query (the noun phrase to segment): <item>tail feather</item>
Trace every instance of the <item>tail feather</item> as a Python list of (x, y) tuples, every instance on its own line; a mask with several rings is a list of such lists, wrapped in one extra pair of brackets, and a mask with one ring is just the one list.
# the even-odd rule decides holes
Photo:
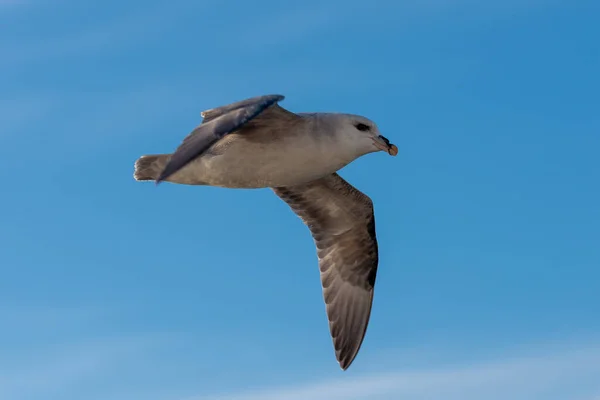
[(136, 160), (134, 168), (134, 176), (135, 180), (139, 181), (143, 181), (156, 180), (165, 166), (168, 160), (170, 155), (166, 154), (161, 154), (159, 155), (145, 155)]

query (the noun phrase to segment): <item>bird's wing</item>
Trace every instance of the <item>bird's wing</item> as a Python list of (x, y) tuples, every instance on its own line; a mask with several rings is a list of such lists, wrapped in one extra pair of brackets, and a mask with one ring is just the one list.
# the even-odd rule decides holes
[(193, 130), (182, 142), (172, 155), (156, 181), (157, 184), (172, 175), (208, 149), (226, 135), (238, 130), (250, 121), (258, 119), (270, 119), (296, 115), (280, 107), (276, 103), (284, 99), (283, 95), (265, 95), (244, 100), (220, 107), (204, 111), (202, 115), (204, 119), (202, 123)]
[(201, 115), (203, 119), (202, 124), (205, 124), (216, 118), (233, 111), (237, 110), (241, 108), (245, 108), (250, 107), (258, 103), (265, 102), (270, 102), (270, 104), (265, 106), (268, 107), (272, 104), (277, 106), (276, 102), (282, 101), (285, 97), (282, 95), (267, 95), (250, 98), (243, 100), (226, 105), (202, 111)]
[(273, 188), (274, 192), (291, 207), (309, 228), (316, 245), (324, 297), (330, 330), (338, 362), (343, 370), (348, 368), (356, 356), (364, 339), (371, 311), (378, 261), (378, 247), (376, 238), (373, 205), (370, 198), (356, 189), (335, 173), (306, 184), (289, 187)]

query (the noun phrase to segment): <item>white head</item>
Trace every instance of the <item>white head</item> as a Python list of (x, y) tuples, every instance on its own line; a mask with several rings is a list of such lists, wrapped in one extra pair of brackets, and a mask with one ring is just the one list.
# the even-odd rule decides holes
[(396, 146), (390, 143), (388, 139), (381, 135), (376, 124), (367, 118), (358, 115), (348, 114), (328, 114), (321, 114), (322, 121), (329, 125), (332, 131), (335, 132), (336, 140), (349, 151), (354, 153), (355, 157), (359, 157), (366, 154), (379, 151), (384, 151), (393, 156), (397, 155), (398, 150)]

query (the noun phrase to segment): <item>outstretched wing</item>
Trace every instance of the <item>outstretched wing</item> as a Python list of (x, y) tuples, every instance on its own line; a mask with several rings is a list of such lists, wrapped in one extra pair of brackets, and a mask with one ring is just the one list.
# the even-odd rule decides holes
[(356, 356), (364, 339), (370, 316), (378, 262), (378, 247), (376, 238), (373, 205), (371, 199), (356, 189), (335, 173), (318, 180), (298, 186), (274, 188), (274, 192), (291, 207), (309, 228), (316, 244), (324, 299), (337, 360), (343, 370), (348, 368)]
[(220, 107), (205, 111), (201, 114), (204, 118), (203, 122), (190, 133), (182, 142), (172, 155), (156, 181), (157, 184), (164, 180), (182, 168), (209, 148), (216, 142), (224, 136), (235, 131), (251, 120), (255, 118), (280, 101), (285, 97), (281, 95), (265, 95), (244, 100)]

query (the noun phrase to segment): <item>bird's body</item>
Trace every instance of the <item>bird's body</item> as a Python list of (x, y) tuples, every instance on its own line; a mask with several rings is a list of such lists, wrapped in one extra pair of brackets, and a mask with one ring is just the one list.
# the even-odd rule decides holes
[[(337, 171), (361, 155), (351, 142), (347, 144), (347, 136), (343, 131), (334, 129), (335, 122), (343, 118), (363, 119), (361, 117), (348, 114), (297, 114), (290, 116), (274, 104), (273, 108), (248, 123), (237, 131), (227, 135), (207, 148), (204, 152), (167, 178), (168, 182), (192, 185), (204, 185), (231, 188), (260, 188), (290, 186), (306, 183)], [(171, 154), (145, 156), (140, 158), (147, 163), (154, 162), (152, 171), (156, 175), (149, 178), (155, 180), (166, 165)], [(275, 118), (286, 119), (287, 124), (269, 124)], [(318, 132), (318, 135), (312, 135), (308, 132)], [(369, 147), (374, 151), (379, 150), (374, 147)]]
[(272, 95), (253, 98), (203, 112), (204, 120), (183, 142), (173, 154), (145, 155), (136, 160), (134, 176), (136, 180), (166, 181), (180, 184), (216, 186), (230, 188), (271, 188), (308, 226), (317, 245), (323, 292), (337, 359), (344, 370), (352, 363), (362, 343), (369, 320), (378, 261), (378, 253), (372, 200), (340, 177), (336, 171), (365, 154), (383, 150), (392, 155), (397, 154), (397, 148), (381, 135), (373, 122), (363, 117), (351, 114), (328, 113), (294, 114), (280, 107), (277, 103), (283, 96)]

